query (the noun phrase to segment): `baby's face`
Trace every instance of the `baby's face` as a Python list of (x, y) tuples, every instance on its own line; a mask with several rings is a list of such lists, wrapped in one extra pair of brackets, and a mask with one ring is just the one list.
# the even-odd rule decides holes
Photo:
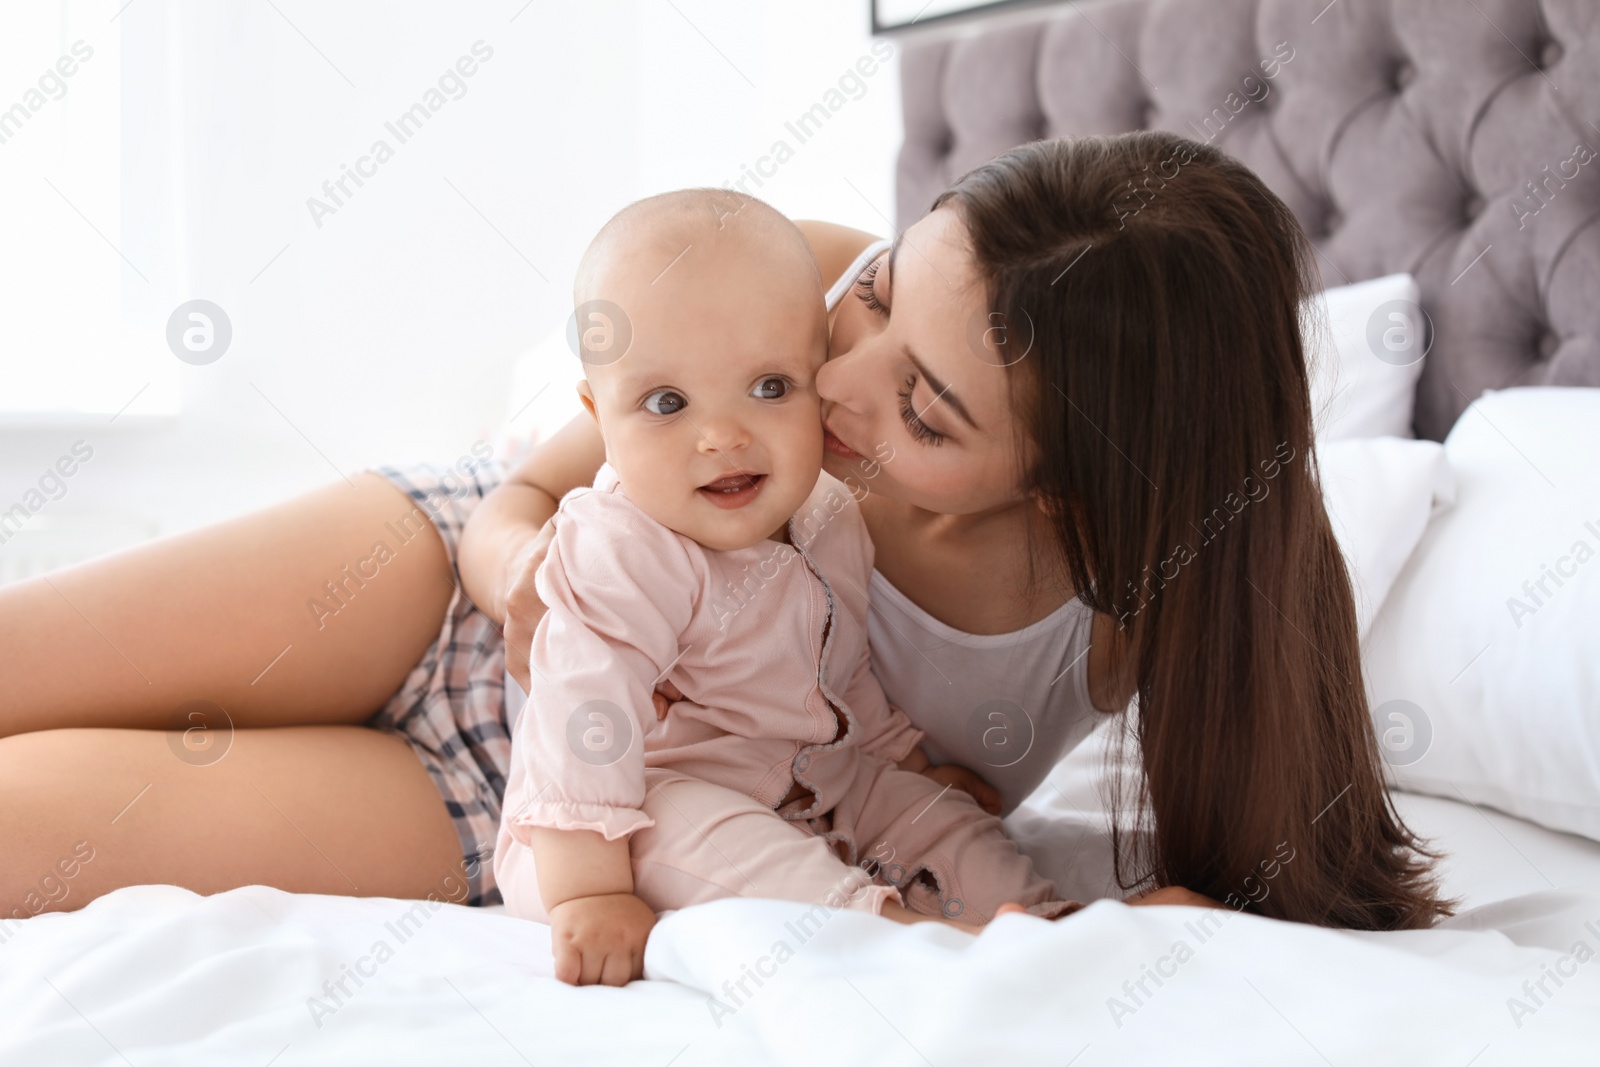
[(785, 525), (815, 487), (822, 464), (822, 430), (815, 376), (826, 357), (826, 311), (817, 293), (796, 293), (786, 274), (763, 270), (759, 253), (722, 251), (689, 265), (693, 250), (653, 282), (645, 270), (619, 284), (615, 301), (631, 320), (632, 340), (626, 354), (610, 365), (589, 367), (579, 391), (599, 422), (608, 457), (628, 498), (659, 522), (713, 550), (730, 550), (784, 537)]

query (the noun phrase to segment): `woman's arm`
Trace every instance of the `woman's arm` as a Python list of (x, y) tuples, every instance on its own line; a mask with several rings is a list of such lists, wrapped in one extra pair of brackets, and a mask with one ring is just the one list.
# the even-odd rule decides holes
[(830, 286), (851, 264), (855, 257), (865, 248), (878, 239), (876, 235), (832, 223), (813, 220), (797, 220), (795, 224), (809, 244), (817, 263), (824, 287)]
[(467, 593), (480, 610), (502, 624), (506, 617), (506, 594), (516, 573), (517, 557), (537, 535), (555, 511), (560, 499), (570, 490), (590, 484), (604, 459), (604, 446), (596, 423), (588, 413), (581, 413), (544, 442), (538, 445), (477, 508), (463, 529), (458, 564)]
[(486, 614), (504, 627), (508, 670), (526, 692), (529, 686), (528, 656), (533, 633), (545, 610), (534, 589), (534, 576), (545, 555), (551, 533), (547, 525), (562, 497), (572, 489), (591, 484), (604, 458), (604, 447), (596, 422), (584, 412), (532, 451), (476, 509), (464, 528), (458, 552), (458, 566), (467, 595)]

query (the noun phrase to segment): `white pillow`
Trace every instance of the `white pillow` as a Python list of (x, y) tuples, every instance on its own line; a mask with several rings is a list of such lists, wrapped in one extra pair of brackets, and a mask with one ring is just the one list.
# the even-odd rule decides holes
[(1390, 437), (1323, 441), (1316, 448), (1325, 504), (1354, 586), (1359, 635), (1364, 641), (1396, 578), (1421, 539), (1433, 515), (1452, 506), (1456, 484), (1443, 447), (1438, 442)]
[(1420, 292), (1410, 274), (1396, 274), (1326, 290), (1308, 305), (1305, 323), (1316, 434), (1320, 441), (1387, 436), (1411, 438), (1415, 390), (1430, 334), (1428, 321), (1419, 304)]
[(1485, 804), (1549, 827), (1600, 839), (1600, 476), (1600, 388), (1519, 388), (1486, 394), (1461, 416), (1443, 446), (1457, 478), (1456, 505), (1432, 523), (1388, 594), (1364, 649), (1365, 673), (1381, 747), (1392, 781), (1404, 789)]

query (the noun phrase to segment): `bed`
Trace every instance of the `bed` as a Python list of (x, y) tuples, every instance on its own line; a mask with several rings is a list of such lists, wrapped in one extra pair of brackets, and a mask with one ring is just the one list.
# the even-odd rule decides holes
[[(910, 225), (950, 177), (1027, 139), (1154, 127), (1214, 138), (1257, 170), (1294, 209), (1313, 238), (1329, 286), (1410, 273), (1431, 326), (1428, 354), (1414, 377), (1409, 449), (1452, 478), (1425, 491), (1401, 551), (1387, 532), (1374, 539), (1395, 560), (1381, 581), (1369, 581), (1365, 645), (1375, 712), (1404, 698), (1428, 724), (1427, 758), (1390, 760), (1402, 817), (1444, 852), (1444, 888), (1465, 910), (1433, 930), (1378, 935), (1329, 931), (1230, 913), (1097, 902), (1062, 924), (1002, 918), (980, 938), (768, 901), (724, 901), (668, 915), (652, 935), (645, 980), (623, 989), (571, 989), (552, 980), (547, 929), (484, 910), (388, 899), (298, 896), (256, 886), (204, 898), (170, 885), (126, 888), (80, 910), (0, 926), (0, 1064), (464, 1062), (478, 1064), (968, 1063), (1505, 1064), (1592, 1062), (1600, 1039), (1600, 727), (1600, 652), (1594, 636), (1600, 569), (1576, 570), (1524, 620), (1498, 604), (1544, 558), (1528, 531), (1600, 520), (1594, 473), (1600, 405), (1600, 187), (1575, 146), (1600, 144), (1600, 13), (1590, 3), (1495, 0), (1117, 0), (1005, 10), (900, 42), (906, 137), (898, 171), (898, 225)], [(1110, 839), (1100, 797), (1105, 755), (1099, 735), (1076, 751), (1008, 822), (1012, 832), (1071, 896), (1112, 896)], [(1292, 50), (1265, 94), (1234, 109), (1229, 99), (1282, 41)], [(1379, 473), (1396, 468), (1390, 451), (1364, 457)]]
[[(31, 919), (0, 948), (0, 1061), (9, 1064), (346, 1064), (350, 1062), (633, 1065), (761, 1063), (990, 1064), (1513, 1064), (1585, 1062), (1597, 1036), (1596, 987), (1573, 978), (1518, 1028), (1505, 1003), (1600, 923), (1600, 844), (1459, 802), (1401, 793), (1400, 810), (1412, 826), (1448, 847), (1445, 886), (1473, 909), (1432, 932), (1345, 934), (1227, 913), (1226, 925), (1205, 925), (1198, 910), (1098, 903), (1059, 926), (1003, 919), (978, 939), (932, 927), (908, 929), (844, 911), (810, 924), (798, 905), (760, 901), (724, 901), (669, 915), (653, 935), (645, 980), (620, 990), (566, 988), (551, 977), (547, 928), (486, 910), (385, 899), (292, 895), (257, 885), (205, 898), (169, 885), (121, 889), (80, 911)], [(1074, 755), (1011, 827), (1081, 892), (1092, 890), (1111, 853), (1093, 807), (1090, 760)], [(1171, 972), (1161, 986), (1136, 984), (1153, 970)], [(1178, 966), (1172, 948), (1182, 941), (1194, 954)]]

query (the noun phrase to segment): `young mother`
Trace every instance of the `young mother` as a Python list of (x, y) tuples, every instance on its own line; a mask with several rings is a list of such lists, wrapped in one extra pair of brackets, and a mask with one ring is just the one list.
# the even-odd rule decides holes
[[(1425, 927), (1444, 914), (1425, 852), (1394, 812), (1384, 786), (1362, 686), (1351, 589), (1317, 486), (1299, 303), (1317, 284), (1307, 244), (1290, 212), (1252, 173), (1207, 146), (1147, 133), (1028, 144), (967, 174), (891, 246), (835, 225), (802, 224), (832, 291), (830, 360), (820, 373), (830, 472), (856, 487), (878, 554), (872, 585), (874, 666), (891, 699), (927, 731), (933, 760), (975, 769), (1011, 808), (1102, 718), (1137, 700), (1136, 735), (1145, 774), (1134, 790), (1154, 829), (1119, 859), (1125, 886), (1170, 887), (1144, 902), (1239, 899), (1264, 915), (1365, 930)], [(472, 855), (493, 839), (508, 753), (501, 667), (526, 682), (526, 654), (540, 611), (531, 581), (559, 495), (590, 480), (603, 457), (597, 433), (581, 416), (496, 486), (485, 471), (444, 487), (426, 471), (386, 471), (244, 518), (0, 591), (0, 672), (10, 692), (0, 719), (1, 891), (8, 910), (82, 840), (95, 850), (57, 906), (70, 908), (119, 885), (172, 881), (206, 893), (256, 881), (298, 891), (492, 899), (488, 858)], [(303, 605), (408, 510), (390, 486), (405, 488), (435, 520), (313, 626)], [(987, 799), (984, 786), (949, 765), (928, 770)], [(203, 746), (182, 742), (184, 713), (204, 719)]]

